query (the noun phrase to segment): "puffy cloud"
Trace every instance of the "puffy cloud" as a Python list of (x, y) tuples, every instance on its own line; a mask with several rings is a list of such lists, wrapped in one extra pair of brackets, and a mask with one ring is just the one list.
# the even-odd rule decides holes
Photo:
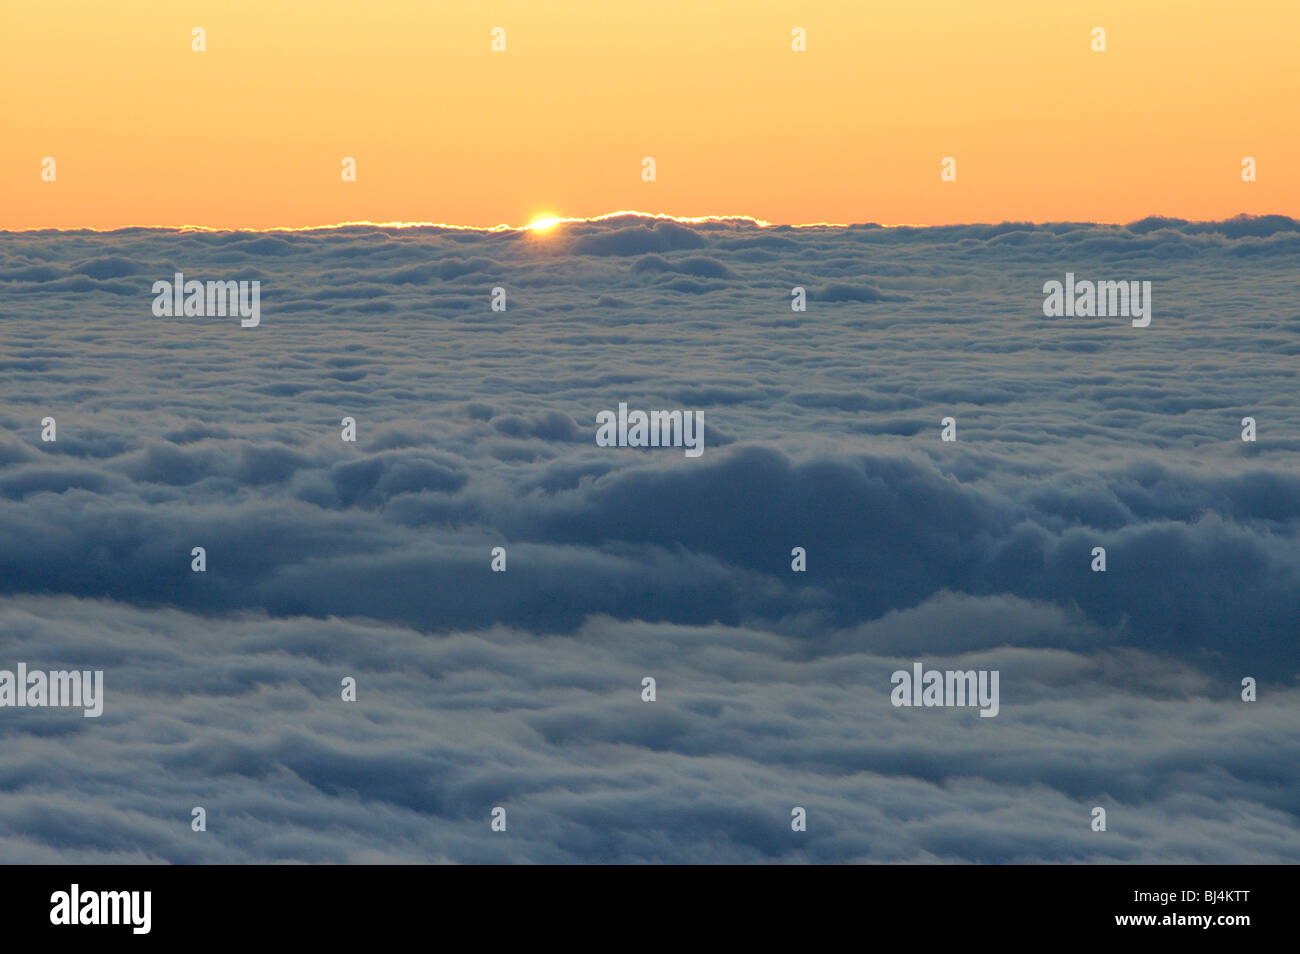
[[(100, 721), (52, 710), (0, 710), (0, 851), (13, 860), (1297, 861), (1295, 620), (1300, 617), (1300, 420), (1291, 379), (1300, 336), (1291, 275), (1300, 227), (1290, 219), (885, 229), (763, 229), (737, 222), (694, 226), (626, 218), (532, 235), (356, 228), (314, 233), (23, 233), (0, 246), (6, 352), (0, 364), (0, 664), (105, 669), (110, 702)], [(1002, 714), (892, 708), (888, 674), (911, 663), (1002, 671)], [(237, 319), (154, 319), (150, 286), (180, 269), (190, 278), (262, 281), (262, 326), (241, 330)], [(1153, 281), (1153, 323), (1042, 317), (1042, 284), (1065, 275)], [(595, 447), (595, 413), (619, 404), (703, 411), (706, 453)], [(497, 803), (510, 809), (510, 838), (492, 836), (486, 814)], [(189, 807), (208, 806), (212, 839), (188, 831)], [(337, 680), (351, 673), (362, 683), (358, 704), (340, 702)], [(1088, 811), (1100, 803), (1112, 816), (1106, 836), (1088, 831)], [(812, 289), (807, 313), (790, 311), (792, 285)], [(788, 830), (794, 804), (810, 809), (808, 833)], [(642, 676), (659, 679), (660, 702), (639, 701)], [(1245, 675), (1260, 679), (1260, 702), (1238, 700)], [(508, 572), (488, 568), (493, 546), (508, 547)], [(207, 548), (208, 572), (190, 572), (191, 547)], [(1257, 418), (1259, 441), (1240, 441), (1241, 417)], [(494, 285), (508, 288), (508, 311), (488, 309)], [(938, 440), (944, 416), (957, 418), (958, 442)], [(1107, 548), (1107, 573), (1090, 572), (1093, 546)], [(44, 416), (58, 418), (58, 442), (39, 439)], [(357, 443), (339, 440), (343, 416), (357, 419)], [(807, 548), (807, 573), (790, 572), (793, 547)]]
[[(105, 713), (96, 720), (63, 710), (5, 709), (0, 838), (10, 861), (176, 862), (349, 861), (959, 861), (1294, 862), (1300, 858), (1294, 803), (1300, 723), (1297, 689), (1278, 689), (1253, 707), (1187, 664), (1136, 651), (942, 646), (947, 637), (968, 644), (957, 621), (970, 615), (990, 628), (1010, 606), (975, 607), (945, 596), (906, 619), (886, 620), (811, 654), (802, 640), (747, 628), (654, 624), (595, 617), (563, 637), (501, 628), (439, 636), (363, 620), (251, 617), (218, 619), (63, 597), (15, 597), (0, 607), (0, 638), (11, 656), (45, 667), (96, 667), (105, 669)], [(888, 700), (889, 675), (915, 657), (907, 629), (934, 625), (941, 647), (924, 655), (928, 667), (1001, 669), (1001, 714), (981, 720), (972, 709), (895, 709)], [(1033, 642), (1033, 629), (1065, 637), (1071, 621), (1048, 607), (1014, 641)], [(497, 804), (508, 810), (508, 838), (489, 832), (489, 812)], [(1110, 831), (1100, 836), (1087, 827), (1093, 805), (1107, 807)], [(807, 837), (789, 831), (790, 811), (797, 804), (809, 812)], [(190, 809), (207, 811), (209, 832), (190, 832)], [(657, 702), (640, 701), (643, 676), (657, 677)], [(357, 701), (341, 701), (342, 677), (357, 679)]]

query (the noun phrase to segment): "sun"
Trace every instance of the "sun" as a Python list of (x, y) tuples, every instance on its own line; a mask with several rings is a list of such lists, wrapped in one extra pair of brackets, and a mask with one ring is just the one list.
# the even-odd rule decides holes
[(560, 217), (547, 213), (535, 217), (526, 227), (528, 230), (538, 232), (545, 232), (552, 229), (564, 220)]

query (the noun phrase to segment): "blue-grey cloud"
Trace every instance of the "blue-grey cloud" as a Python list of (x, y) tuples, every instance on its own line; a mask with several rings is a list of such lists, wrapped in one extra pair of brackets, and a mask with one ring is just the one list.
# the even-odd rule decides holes
[[(108, 697), (101, 720), (50, 710), (0, 709), (0, 852), (22, 861), (1297, 861), (1295, 625), (1300, 616), (1300, 415), (1292, 380), (1300, 333), (1293, 283), (1300, 225), (1281, 216), (1198, 224), (1158, 218), (1122, 226), (1004, 224), (926, 229), (762, 229), (738, 222), (691, 226), (626, 218), (531, 235), (363, 227), (312, 233), (8, 233), (0, 243), (0, 664), (105, 669)], [(928, 666), (1001, 669), (1002, 713), (892, 708), (888, 674), (922, 659)], [(1042, 284), (1065, 275), (1153, 281), (1154, 321), (1043, 318)], [(153, 318), (151, 284), (174, 275), (262, 282), (262, 320)], [(595, 446), (596, 413), (618, 407), (703, 411), (706, 453)], [(510, 810), (509, 837), (488, 831), (489, 809)], [(189, 831), (189, 807), (209, 808), (210, 833)], [(808, 833), (789, 831), (790, 806), (809, 808)], [(1093, 805), (1108, 807), (1109, 832), (1088, 830)], [(338, 699), (343, 675), (359, 678), (359, 702)], [(1259, 679), (1260, 702), (1239, 701), (1242, 677)], [(639, 701), (644, 675), (659, 679), (659, 702)], [(190, 572), (191, 547), (206, 547), (208, 572)], [(793, 286), (810, 290), (807, 312), (790, 310)], [(494, 546), (508, 548), (508, 572), (490, 571)], [(1107, 573), (1090, 571), (1092, 547), (1107, 548)], [(340, 441), (341, 418), (357, 420), (357, 444)], [(1257, 419), (1258, 442), (1240, 441), (1242, 417)], [(807, 549), (807, 573), (791, 572), (791, 548)], [(957, 443), (938, 439), (945, 416), (957, 419)], [(40, 440), (43, 417), (57, 418), (57, 442)], [(488, 305), (496, 285), (508, 291), (505, 313)]]

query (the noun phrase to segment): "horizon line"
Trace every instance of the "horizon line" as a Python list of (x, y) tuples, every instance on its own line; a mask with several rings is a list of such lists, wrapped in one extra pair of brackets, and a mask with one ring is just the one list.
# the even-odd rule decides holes
[(846, 229), (859, 227), (930, 229), (1017, 224), (1035, 226), (1062, 224), (1123, 227), (1140, 222), (1153, 220), (1184, 224), (1215, 224), (1263, 218), (1284, 218), (1294, 222), (1300, 221), (1283, 213), (1241, 213), (1221, 219), (1188, 219), (1154, 214), (1124, 222), (1057, 220), (1040, 221), (1007, 219), (997, 222), (969, 222), (940, 224), (863, 222), (857, 223), (827, 222), (786, 223), (772, 222), (748, 214), (719, 214), (688, 216), (630, 210), (619, 210), (592, 216), (574, 217), (546, 214), (537, 216), (526, 225), (477, 226), (441, 222), (352, 220), (335, 223), (299, 226), (233, 227), (192, 224), (172, 225), (146, 225), (140, 224), (103, 228), (93, 226), (0, 228), (0, 233), (63, 232), (84, 232), (107, 233), (136, 230), (215, 233), (223, 232), (242, 233), (308, 232), (361, 228), (410, 229), (430, 228), (457, 231), (481, 232), (485, 234), (547, 232), (566, 224), (589, 224), (620, 218), (642, 218), (690, 225), (722, 223), (742, 223), (758, 228), (786, 228), (797, 229), (830, 228)]

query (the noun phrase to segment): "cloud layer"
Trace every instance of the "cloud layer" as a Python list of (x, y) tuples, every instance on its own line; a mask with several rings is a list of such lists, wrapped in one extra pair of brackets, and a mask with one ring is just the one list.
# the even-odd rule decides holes
[[(0, 244), (0, 377), (0, 667), (105, 669), (106, 715), (0, 708), (0, 855), (30, 861), (1297, 861), (1297, 621), (1300, 617), (1300, 417), (1293, 389), (1300, 320), (1293, 294), (1300, 225), (1276, 217), (1222, 223), (807, 229), (616, 220), (537, 235), (367, 229), (306, 233), (8, 233)], [(891, 707), (889, 673), (912, 664), (1001, 670), (1002, 713)], [(703, 411), (706, 454), (595, 446), (595, 414), (618, 405)], [(150, 285), (179, 271), (188, 278), (261, 280), (262, 321), (153, 318)], [(1043, 318), (1041, 285), (1065, 275), (1153, 282), (1153, 321)], [(209, 832), (189, 831), (193, 805), (208, 809)], [(487, 828), (494, 805), (509, 811), (507, 834)], [(789, 831), (793, 805), (808, 808), (808, 832)], [(1260, 702), (1239, 700), (1244, 676), (1259, 679)], [(1108, 808), (1108, 832), (1088, 830), (1094, 805)], [(508, 548), (508, 572), (490, 572), (492, 547)], [(358, 678), (358, 702), (340, 701), (339, 680)], [(207, 573), (190, 572), (191, 547), (207, 549)], [(640, 702), (642, 677), (657, 678), (658, 702)], [(1107, 573), (1089, 570), (1093, 546), (1107, 548)], [(343, 416), (356, 418), (357, 444), (339, 440)], [(1256, 418), (1259, 441), (1240, 441), (1242, 417)], [(793, 547), (807, 549), (807, 573), (790, 572)], [(938, 439), (945, 416), (957, 419), (957, 443)], [(793, 287), (808, 290), (808, 311), (790, 311)], [(489, 309), (492, 287), (506, 288), (508, 311)], [(57, 418), (57, 442), (39, 439), (44, 416)]]

